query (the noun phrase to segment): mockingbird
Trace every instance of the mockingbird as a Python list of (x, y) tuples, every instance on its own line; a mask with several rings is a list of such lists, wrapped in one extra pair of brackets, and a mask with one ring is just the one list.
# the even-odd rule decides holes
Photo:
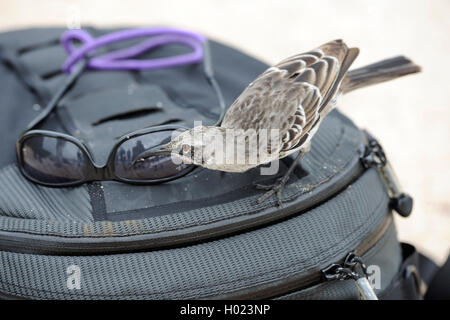
[[(268, 191), (257, 200), (259, 204), (275, 193), (280, 206), (283, 188), (294, 168), (304, 154), (310, 150), (311, 140), (325, 116), (335, 107), (339, 96), (355, 89), (421, 71), (419, 67), (406, 58), (401, 56), (379, 62), (353, 71), (347, 72), (359, 52), (359, 48), (350, 48), (341, 40), (334, 40), (308, 52), (294, 55), (267, 69), (251, 83), (247, 87), (228, 109), (220, 126), (198, 126), (180, 134), (168, 143), (159, 148), (158, 153), (169, 153), (185, 162), (215, 170), (230, 172), (242, 172), (262, 164), (277, 160), (297, 152), (296, 159), (281, 178), (271, 185), (256, 185), (256, 187)], [(274, 130), (278, 132), (277, 139), (270, 139), (261, 137)], [(155, 152), (149, 151), (138, 156), (138, 160), (151, 156)], [(230, 157), (229, 150), (237, 150)], [(261, 147), (262, 140), (267, 143)], [(260, 148), (251, 148), (256, 144)], [(231, 149), (224, 147), (231, 144)]]

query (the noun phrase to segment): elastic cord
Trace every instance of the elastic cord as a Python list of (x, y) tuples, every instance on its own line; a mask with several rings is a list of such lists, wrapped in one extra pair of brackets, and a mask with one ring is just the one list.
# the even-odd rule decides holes
[[(163, 27), (156, 28), (145, 28), (119, 31), (95, 38), (91, 37), (85, 30), (70, 30), (64, 33), (61, 39), (61, 43), (69, 54), (68, 58), (65, 62), (62, 67), (65, 72), (70, 73), (74, 65), (89, 54), (93, 55), (98, 48), (122, 41), (149, 36), (153, 36), (150, 39), (132, 47), (107, 53), (108, 54), (92, 57), (88, 63), (88, 67), (103, 70), (149, 70), (183, 65), (201, 62), (203, 58), (203, 51), (202, 44), (206, 42), (206, 38), (199, 34), (185, 30)], [(189, 53), (172, 57), (145, 60), (135, 59), (130, 59), (146, 51), (170, 43), (179, 43), (190, 47), (193, 51)], [(76, 50), (73, 44), (74, 39), (82, 42), (82, 46)]]

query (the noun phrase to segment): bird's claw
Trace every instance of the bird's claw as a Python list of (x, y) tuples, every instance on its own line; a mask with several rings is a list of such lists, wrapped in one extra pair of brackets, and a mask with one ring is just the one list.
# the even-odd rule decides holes
[(284, 188), (286, 181), (282, 178), (277, 180), (278, 181), (274, 183), (269, 185), (258, 184), (254, 184), (255, 188), (261, 190), (265, 190), (267, 191), (264, 195), (257, 199), (257, 203), (260, 204), (262, 203), (275, 194), (277, 199), (277, 205), (280, 206), (282, 205), (282, 192)]

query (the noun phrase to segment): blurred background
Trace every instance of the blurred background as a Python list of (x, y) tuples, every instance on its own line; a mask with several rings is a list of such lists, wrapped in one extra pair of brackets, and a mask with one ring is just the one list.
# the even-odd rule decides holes
[(343, 38), (349, 45), (360, 47), (361, 53), (354, 65), (356, 67), (403, 53), (424, 68), (422, 73), (354, 92), (342, 98), (339, 108), (360, 126), (369, 130), (381, 141), (397, 173), (405, 191), (413, 195), (415, 202), (413, 214), (407, 219), (396, 216), (400, 239), (411, 243), (439, 263), (443, 263), (450, 251), (450, 171), (447, 165), (450, 161), (450, 83), (449, 79), (450, 65), (450, 0), (378, 0), (315, 0), (277, 1), (257, 0), (253, 1), (231, 0), (222, 1), (202, 0), (181, 1), (169, 0), (122, 1), (102, 0), (39, 0), (0, 0), (0, 31), (37, 26), (65, 26), (69, 28), (78, 28), (89, 25), (100, 26), (134, 26), (167, 25), (191, 29), (232, 46), (271, 64), (296, 53), (307, 51), (332, 39)]

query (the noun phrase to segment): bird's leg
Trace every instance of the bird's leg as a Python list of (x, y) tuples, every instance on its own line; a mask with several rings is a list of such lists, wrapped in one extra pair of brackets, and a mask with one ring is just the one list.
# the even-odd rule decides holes
[(276, 194), (278, 207), (282, 205), (282, 192), (286, 183), (289, 180), (290, 176), (300, 160), (304, 156), (305, 152), (299, 150), (299, 152), (295, 159), (282, 177), (278, 179), (275, 183), (270, 185), (254, 184), (257, 189), (264, 190), (268, 190), (264, 195), (257, 199), (257, 203), (260, 204), (266, 200), (273, 195)]

